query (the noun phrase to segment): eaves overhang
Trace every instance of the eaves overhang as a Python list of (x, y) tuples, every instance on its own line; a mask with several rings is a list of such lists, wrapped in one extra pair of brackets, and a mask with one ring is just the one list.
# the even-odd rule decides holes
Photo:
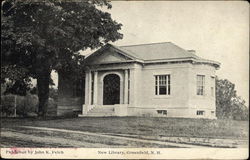
[(204, 59), (196, 59), (198, 60), (194, 61), (194, 63), (199, 64), (206, 64), (214, 66), (216, 69), (219, 69), (221, 64), (222, 63), (220, 63), (216, 61)]
[(164, 59), (152, 60), (148, 60), (144, 61), (143, 65), (144, 64), (150, 64), (165, 63), (182, 63), (191, 62), (193, 64), (206, 64), (211, 65), (215, 67), (217, 70), (220, 66), (220, 63), (215, 61), (203, 59), (197, 59), (192, 57), (188, 57), (186, 58), (180, 58)]

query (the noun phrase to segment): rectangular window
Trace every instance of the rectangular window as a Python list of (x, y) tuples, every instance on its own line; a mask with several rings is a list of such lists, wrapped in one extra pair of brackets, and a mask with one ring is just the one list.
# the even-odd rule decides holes
[(155, 77), (155, 95), (170, 95), (170, 75), (158, 75), (156, 76)]
[(196, 114), (199, 115), (204, 115), (205, 111), (199, 110), (197, 110)]
[(205, 89), (205, 75), (197, 75), (197, 95), (204, 95)]
[(167, 115), (167, 110), (157, 110), (157, 112), (158, 114)]
[(213, 76), (211, 76), (211, 87), (212, 85), (211, 90), (211, 96), (214, 97), (215, 93), (214, 87), (215, 83), (215, 77)]

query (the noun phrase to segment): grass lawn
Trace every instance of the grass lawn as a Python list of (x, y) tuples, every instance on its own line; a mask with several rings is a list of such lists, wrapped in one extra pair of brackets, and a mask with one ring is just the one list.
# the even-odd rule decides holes
[(92, 117), (86, 118), (49, 118), (45, 120), (38, 119), (34, 118), (1, 118), (1, 128), (15, 128), (19, 126), (30, 125), (28, 126), (44, 127), (66, 129), (84, 131), (103, 133), (131, 134), (132, 135), (157, 137), (162, 136), (198, 137), (213, 138), (245, 139), (248, 139), (248, 121), (221, 120), (195, 119), (177, 118), (143, 117), (100, 117), (96, 118)]

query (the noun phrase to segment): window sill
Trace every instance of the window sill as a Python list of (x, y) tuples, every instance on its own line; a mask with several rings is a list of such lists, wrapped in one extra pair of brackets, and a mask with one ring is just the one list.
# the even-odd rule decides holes
[(173, 97), (170, 95), (154, 95), (154, 99), (165, 99)]

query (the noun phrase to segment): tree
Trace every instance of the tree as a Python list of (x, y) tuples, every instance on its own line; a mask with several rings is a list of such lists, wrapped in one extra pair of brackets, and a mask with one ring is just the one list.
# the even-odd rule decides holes
[(226, 79), (218, 79), (216, 76), (216, 113), (217, 117), (221, 119), (225, 118), (241, 120), (247, 120), (248, 118), (248, 109), (245, 104), (245, 102), (241, 97), (237, 96), (235, 88), (235, 86), (233, 83)]
[[(49, 87), (49, 97), (56, 101), (58, 100), (58, 89), (57, 88)], [(37, 95), (37, 91), (38, 93), (37, 88), (35, 85), (34, 87), (32, 87), (29, 92), (29, 93), (33, 95)]]
[(233, 112), (233, 116), (232, 118), (236, 120), (249, 120), (249, 109), (246, 107), (245, 100), (241, 99), (243, 98), (239, 96), (235, 97), (234, 97), (232, 101), (233, 107), (234, 105)]
[(27, 77), (26, 70), (22, 68), (18, 68), (17, 66), (5, 66), (1, 67), (1, 86), (5, 86), (4, 91), (0, 93), (5, 94), (14, 94), (24, 96), (26, 95), (27, 90), (29, 90), (31, 86), (31, 81), (29, 77)]
[[(122, 34), (118, 32), (121, 28), (122, 25), (113, 20), (112, 19), (110, 14), (97, 8), (104, 7), (111, 8), (111, 4), (105, 1), (90, 0), (88, 1), (71, 1), (73, 2), (62, 1), (44, 0), (40, 3), (29, 0), (7, 0), (2, 3), (2, 10), (1, 14), (2, 20), (2, 37), (1, 41), (2, 45), (2, 57), (4, 62), (3, 66), (8, 67), (14, 67), (25, 70), (18, 79), (19, 80), (31, 77), (36, 78), (37, 82), (39, 102), (38, 113), (41, 116), (46, 116), (49, 93), (49, 82), (52, 69), (54, 69), (60, 72), (65, 72), (66, 66), (77, 63), (78, 65), (83, 64), (78, 51), (89, 48), (93, 49), (101, 46), (110, 41), (114, 42), (115, 41), (122, 38)], [(7, 74), (5, 78), (11, 76)]]

